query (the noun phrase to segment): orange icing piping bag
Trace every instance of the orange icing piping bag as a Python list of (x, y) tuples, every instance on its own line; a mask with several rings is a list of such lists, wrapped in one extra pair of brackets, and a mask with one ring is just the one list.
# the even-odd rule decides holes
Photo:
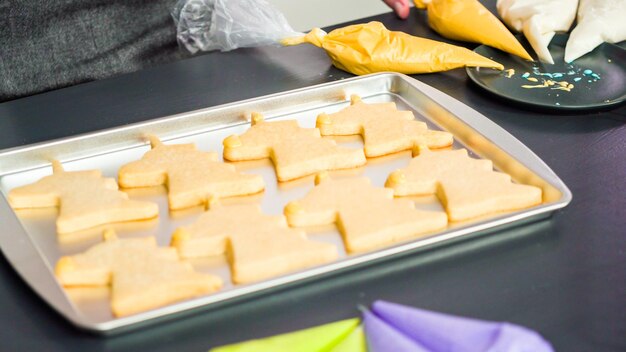
[(502, 65), (462, 47), (419, 37), (412, 36), (402, 32), (388, 31), (381, 22), (370, 22), (366, 24), (358, 24), (336, 29), (327, 34), (323, 30), (316, 28), (304, 36), (287, 38), (280, 42), (285, 46), (309, 43), (324, 49), (336, 67), (357, 75), (362, 75), (376, 72), (391, 71), (409, 74), (427, 73), (443, 71), (466, 66), (475, 67), (485, 67), (503, 70)]
[(416, 8), (426, 8), (428, 13), (428, 22), (430, 27), (441, 35), (450, 39), (484, 44), (501, 50), (528, 60), (533, 59), (504, 24), (477, 0), (414, 0)]

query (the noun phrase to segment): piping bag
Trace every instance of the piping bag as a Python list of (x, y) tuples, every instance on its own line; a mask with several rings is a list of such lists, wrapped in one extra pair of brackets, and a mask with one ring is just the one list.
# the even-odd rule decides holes
[(626, 39), (626, 22), (624, 18), (626, 14), (626, 0), (581, 0), (578, 9), (577, 24), (571, 33), (565, 48), (565, 61), (569, 63), (575, 60), (589, 52), (604, 42), (614, 43), (618, 43)]
[(336, 67), (358, 75), (384, 71), (392, 71), (410, 74), (443, 71), (463, 66), (488, 67), (503, 69), (502, 65), (481, 56), (467, 49), (427, 39), (411, 36), (405, 33), (388, 31), (380, 22), (374, 22), (350, 26), (334, 30), (328, 34), (317, 28), (306, 35), (293, 30), (281, 12), (265, 0), (179, 0), (172, 13), (177, 26), (177, 38), (181, 46), (190, 52), (218, 50), (227, 51), (243, 47), (254, 47), (266, 45), (293, 45), (309, 43), (325, 49)]
[(439, 34), (450, 39), (478, 43), (490, 46), (520, 57), (526, 60), (533, 60), (529, 54), (501, 21), (497, 18), (477, 0), (414, 0), (415, 6), (422, 9), (427, 8), (429, 26)]
[(445, 314), (379, 300), (373, 303), (370, 311), (364, 311), (364, 328), (370, 352), (405, 351), (418, 352), (506, 352), (554, 352), (551, 344), (535, 331), (512, 323), (487, 321)]
[(540, 61), (554, 65), (553, 59), (547, 47), (557, 31), (568, 31), (572, 24), (576, 15), (576, 11), (578, 6), (578, 0), (497, 0), (497, 11), (506, 24), (515, 30), (523, 33), (536, 53)]
[(293, 332), (283, 334), (260, 339), (252, 340), (230, 345), (213, 348), (209, 352), (266, 352), (287, 351), (310, 352), (367, 352), (364, 335), (358, 318), (353, 318)]
[(361, 75), (378, 72), (391, 71), (408, 74), (428, 73), (443, 71), (466, 66), (475, 67), (484, 67), (502, 70), (503, 66), (498, 63), (464, 48), (428, 39), (412, 36), (402, 32), (390, 31), (381, 23), (373, 21), (366, 24), (358, 24), (336, 29), (328, 33), (316, 27), (306, 35), (282, 39), (280, 43), (286, 46), (308, 43), (324, 49), (332, 61), (333, 65), (338, 68), (357, 75)]

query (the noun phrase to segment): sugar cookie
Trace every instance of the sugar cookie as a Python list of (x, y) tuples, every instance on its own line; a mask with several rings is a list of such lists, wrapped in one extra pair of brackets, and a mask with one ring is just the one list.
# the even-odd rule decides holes
[(442, 131), (429, 130), (424, 122), (416, 121), (411, 111), (398, 111), (394, 102), (369, 104), (362, 102), (358, 95), (351, 95), (351, 105), (336, 113), (329, 114), (323, 113), (318, 116), (316, 124), (323, 136), (336, 135), (334, 136), (359, 134), (363, 137), (365, 154), (368, 157), (375, 157), (410, 149), (417, 145), (425, 145), (431, 148), (440, 148), (450, 146), (454, 140), (452, 134)]
[(300, 269), (328, 262), (336, 259), (338, 255), (336, 247), (331, 244), (309, 240), (303, 231), (289, 228), (283, 216), (270, 216), (262, 213), (259, 206), (255, 204), (224, 206), (212, 202), (209, 210), (199, 217), (197, 221), (189, 226), (182, 227), (176, 230), (172, 237), (172, 246), (177, 248), (182, 257), (199, 257), (219, 255), (226, 253), (230, 264), (233, 283), (246, 283), (265, 279)]
[(226, 197), (253, 194), (264, 190), (263, 176), (238, 173), (233, 165), (223, 163), (218, 160), (218, 154), (213, 152), (205, 152), (197, 150), (194, 144), (163, 145), (155, 136), (150, 136), (152, 149), (145, 154), (142, 159), (122, 166), (119, 171), (119, 182), (122, 187), (146, 187), (167, 184), (169, 207), (174, 210), (197, 205), (205, 204), (210, 197)]
[(350, 252), (364, 251), (378, 248), (399, 241), (410, 239), (426, 233), (445, 228), (447, 224), (446, 213), (416, 210), (413, 201), (393, 199), (393, 190), (385, 188), (372, 187), (368, 178), (329, 179), (328, 175), (323, 173), (316, 176), (316, 186), (304, 198), (288, 203), (284, 210), (288, 223), (292, 226), (311, 226), (335, 223), (343, 237), (346, 248)]
[(387, 179), (386, 187), (393, 188), (396, 196), (417, 195), (429, 195), (436, 194), (444, 206), (451, 221), (460, 221), (491, 213), (516, 210), (540, 204), (542, 200), (542, 190), (537, 187), (512, 183), (510, 175), (494, 171), (492, 161), (483, 159), (475, 159), (468, 156), (467, 150), (463, 149), (433, 152), (424, 147), (418, 148), (413, 152), (420, 154), (411, 160), (407, 168), (394, 171)]
[(95, 245), (84, 252), (79, 254), (60, 258), (56, 265), (55, 273), (62, 286), (100, 286), (111, 285), (111, 307), (115, 316), (123, 316), (151, 309), (218, 290), (222, 284), (220, 277), (196, 272), (190, 263), (180, 260), (175, 249), (168, 247), (158, 247), (154, 237), (118, 239), (112, 231), (107, 231), (104, 236), (105, 241)]
[(59, 215), (56, 222), (57, 232), (62, 233), (73, 232), (108, 223), (135, 220), (149, 219), (158, 216), (158, 207), (155, 203), (141, 201), (129, 200), (127, 194), (118, 190), (117, 184), (113, 178), (103, 178), (100, 170), (71, 171), (73, 172), (64, 171), (61, 163), (56, 160), (52, 162), (53, 174), (45, 177), (34, 183), (13, 189), (9, 192), (8, 197), (9, 202), (14, 209), (46, 207), (59, 206)]
[(224, 159), (232, 161), (239, 161), (269, 158), (273, 161), (279, 181), (285, 181), (327, 170), (352, 168), (364, 165), (366, 160), (362, 150), (358, 149), (352, 149), (339, 146), (332, 140), (322, 139), (318, 129), (309, 129), (301, 128), (296, 120), (274, 121), (264, 121), (262, 115), (258, 113), (252, 113), (252, 125), (249, 130), (240, 136), (234, 135), (230, 136), (223, 141), (224, 149)]

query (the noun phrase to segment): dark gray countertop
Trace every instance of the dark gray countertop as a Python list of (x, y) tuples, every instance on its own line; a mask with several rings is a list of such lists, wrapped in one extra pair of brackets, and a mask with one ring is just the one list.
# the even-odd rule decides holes
[[(124, 335), (104, 338), (82, 332), (69, 325), (32, 292), (15, 273), (4, 257), (0, 258), (0, 350), (91, 351), (143, 350), (160, 351), (206, 350), (212, 346), (294, 330), (359, 315), (356, 305), (382, 299), (450, 313), (492, 320), (509, 321), (535, 329), (552, 342), (558, 351), (626, 351), (626, 126), (626, 106), (604, 112), (557, 115), (523, 110), (480, 91), (468, 81), (464, 69), (445, 73), (416, 76), (421, 80), (464, 102), (499, 124), (532, 149), (560, 176), (573, 192), (574, 202), (549, 220), (368, 267), (322, 280), (289, 288), (275, 293)], [(243, 49), (228, 53), (212, 53), (135, 73), (0, 104), (0, 149), (14, 147), (127, 124), (167, 115), (345, 78), (351, 75), (333, 68), (323, 52), (310, 45), (288, 48)], [(424, 15), (413, 13), (408, 21), (400, 21), (390, 14), (373, 17), (393, 29), (434, 38), (440, 38), (426, 27)]]

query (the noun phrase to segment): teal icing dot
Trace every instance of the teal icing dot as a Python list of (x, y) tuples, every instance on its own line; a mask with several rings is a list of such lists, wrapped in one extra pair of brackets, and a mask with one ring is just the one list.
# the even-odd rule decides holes
[(593, 71), (589, 69), (586, 69), (582, 72), (586, 75), (590, 75), (594, 72)]
[(527, 78), (531, 75), (527, 72), (523, 74), (522, 77), (523, 78)]
[(575, 80), (573, 81), (577, 82), (581, 80), (583, 78), (579, 77), (577, 77), (573, 79)]
[(598, 80), (602, 79), (601, 78), (598, 74), (595, 73), (591, 74), (591, 75)]
[(563, 74), (561, 73), (555, 73), (552, 75), (554, 78), (558, 78), (563, 77)]

